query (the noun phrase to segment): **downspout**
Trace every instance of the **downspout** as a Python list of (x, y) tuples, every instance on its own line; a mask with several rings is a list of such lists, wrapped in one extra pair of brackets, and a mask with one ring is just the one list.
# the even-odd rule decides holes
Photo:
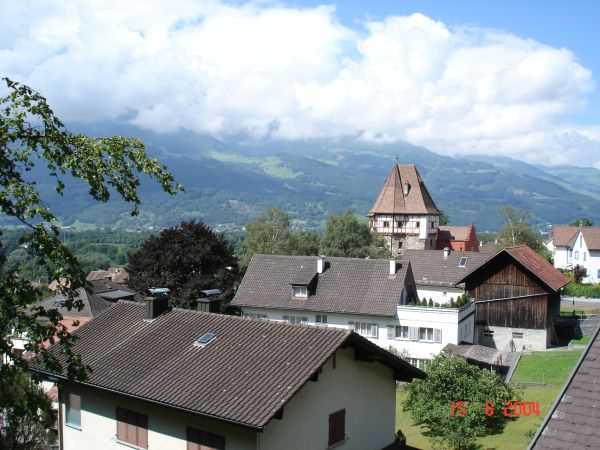
[(58, 400), (58, 430), (59, 450), (64, 450), (63, 445), (64, 447), (63, 432), (63, 392), (58, 383), (57, 382)]

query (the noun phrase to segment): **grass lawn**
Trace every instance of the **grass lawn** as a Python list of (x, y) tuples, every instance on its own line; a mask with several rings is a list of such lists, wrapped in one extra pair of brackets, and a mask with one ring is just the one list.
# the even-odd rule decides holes
[[(547, 383), (543, 385), (517, 385), (523, 401), (537, 401), (540, 405), (541, 415), (535, 416), (521, 417), (513, 421), (508, 422), (502, 434), (485, 437), (479, 440), (483, 449), (521, 450), (526, 448), (529, 441), (543, 420), (572, 370), (581, 354), (581, 350), (563, 350), (548, 352), (535, 352), (522, 356), (512, 380), (513, 383)], [(397, 428), (402, 430), (407, 438), (407, 444), (415, 448), (425, 450), (431, 448), (429, 441), (423, 436), (421, 428), (414, 425), (408, 413), (402, 411), (401, 403), (406, 395), (400, 388), (397, 393), (397, 415), (396, 422)]]
[(586, 345), (590, 342), (591, 338), (590, 336), (583, 336), (577, 339), (572, 339), (570, 342), (570, 344), (577, 345)]

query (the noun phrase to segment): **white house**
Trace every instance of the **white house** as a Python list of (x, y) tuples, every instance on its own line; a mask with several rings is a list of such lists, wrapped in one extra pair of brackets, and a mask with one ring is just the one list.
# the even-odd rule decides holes
[(554, 267), (567, 270), (572, 270), (576, 265), (586, 269), (586, 274), (582, 281), (586, 283), (600, 283), (600, 227), (584, 227), (562, 226), (554, 226), (552, 230), (551, 240), (546, 243), (546, 247), (552, 252), (554, 259)]
[(586, 274), (582, 280), (584, 283), (600, 283), (600, 227), (584, 227), (579, 229), (575, 237), (572, 248), (572, 266), (578, 265), (586, 269)]
[(244, 316), (275, 321), (310, 324), (326, 327), (351, 329), (381, 347), (400, 354), (419, 367), (439, 353), (443, 347), (449, 343), (457, 344), (463, 342), (472, 343), (474, 316), (472, 303), (463, 307), (426, 307), (413, 305), (418, 298), (410, 261), (329, 257), (254, 255), (231, 304), (241, 307)]
[[(396, 381), (409, 381), (424, 374), (406, 362), (349, 330), (277, 323), (174, 308), (169, 311), (167, 299), (150, 299), (146, 304), (121, 301), (78, 330), (75, 350), (92, 369), (86, 382), (69, 382), (62, 373), (49, 372), (39, 364), (34, 370), (59, 381), (61, 448), (65, 450), (114, 450), (130, 448), (156, 450), (296, 450), (336, 448), (352, 450), (379, 450), (391, 447), (395, 433)], [(63, 362), (65, 357), (56, 348), (52, 350)]]
[(575, 226), (553, 225), (549, 240), (545, 244), (546, 247), (552, 254), (554, 262), (554, 267), (558, 269), (570, 270), (573, 266), (573, 244), (579, 228)]
[(459, 282), (466, 274), (480, 266), (495, 255), (490, 253), (468, 251), (454, 251), (447, 248), (443, 250), (404, 250), (401, 257), (410, 262), (413, 273), (419, 300), (431, 300), (435, 303), (447, 305), (465, 293), (464, 288)]

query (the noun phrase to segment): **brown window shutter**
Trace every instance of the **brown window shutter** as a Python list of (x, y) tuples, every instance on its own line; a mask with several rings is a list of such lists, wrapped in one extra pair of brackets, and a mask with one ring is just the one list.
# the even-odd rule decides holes
[(141, 414), (136, 414), (137, 441), (136, 445), (142, 448), (148, 448), (148, 416)]
[(334, 413), (329, 416), (329, 439), (328, 446), (341, 442), (345, 439), (345, 409), (343, 409)]
[(187, 427), (187, 438), (188, 442), (187, 446), (187, 450), (225, 450), (225, 439), (223, 436), (209, 432)]
[(127, 430), (126, 411), (121, 408), (117, 408), (117, 440), (125, 442), (127, 438)]

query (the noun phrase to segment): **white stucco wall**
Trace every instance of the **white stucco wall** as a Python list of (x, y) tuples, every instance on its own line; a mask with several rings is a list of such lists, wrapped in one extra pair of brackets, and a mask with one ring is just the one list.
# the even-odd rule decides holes
[[(546, 350), (550, 344), (550, 333), (544, 329), (539, 330), (535, 329), (515, 328), (492, 326), (485, 326), (484, 328), (493, 332), (493, 336), (482, 336), (482, 326), (476, 326), (475, 338), (478, 344), (495, 348), (498, 350), (507, 352), (529, 350)], [(523, 338), (513, 338), (513, 332), (523, 334)]]
[[(69, 391), (80, 394), (82, 406), (81, 417), (81, 429), (76, 429), (63, 424), (64, 442), (64, 450), (126, 450), (130, 447), (116, 441), (116, 407), (123, 407), (144, 414), (148, 415), (148, 450), (186, 450), (186, 427), (193, 427), (226, 436), (226, 450), (256, 450), (256, 437), (253, 431), (234, 425), (212, 420), (151, 404), (80, 386), (65, 386), (61, 391), (64, 399)], [(61, 403), (64, 419), (65, 415), (65, 406)]]
[(329, 415), (341, 409), (346, 409), (346, 443), (335, 447), (341, 450), (379, 450), (393, 442), (395, 427), (395, 404), (396, 386), (390, 369), (378, 363), (355, 362), (353, 349), (344, 349), (337, 352), (335, 370), (330, 359), (325, 365), (317, 382), (308, 382), (303, 389), (284, 409), (283, 420), (273, 420), (259, 437), (260, 450), (325, 450), (328, 446), (328, 425)]
[(464, 293), (464, 290), (456, 288), (444, 287), (438, 287), (422, 285), (417, 284), (417, 291), (420, 302), (424, 299), (430, 300), (431, 298), (434, 303), (449, 304), (452, 298), (457, 302), (458, 297)]
[(596, 251), (590, 252), (584, 238), (582, 233), (580, 231), (573, 246), (572, 266), (579, 265), (583, 267), (587, 270), (587, 275), (581, 280), (585, 283), (599, 283), (600, 281), (599, 273), (600, 267), (600, 252)]
[[(64, 450), (125, 450), (130, 447), (116, 441), (116, 407), (122, 407), (148, 415), (148, 450), (184, 450), (186, 446), (186, 427), (192, 427), (225, 436), (227, 450), (313, 450), (328, 449), (329, 415), (341, 409), (346, 409), (346, 429), (347, 441), (337, 448), (345, 450), (378, 450), (393, 442), (395, 429), (395, 383), (392, 370), (382, 364), (356, 361), (353, 349), (349, 348), (336, 351), (335, 368), (331, 359), (325, 363), (317, 382), (308, 381), (285, 407), (282, 420), (275, 419), (270, 422), (262, 433), (239, 426), (205, 418), (168, 408), (77, 385), (66, 385), (60, 390), (63, 399), (70, 391), (80, 395), (82, 404), (80, 430), (63, 424)], [(63, 419), (65, 416), (65, 405), (61, 404)]]
[[(459, 327), (459, 310), (455, 308), (435, 308), (408, 306), (398, 306), (396, 317), (383, 317), (347, 314), (327, 313), (327, 326), (347, 329), (351, 327), (349, 322), (364, 322), (377, 324), (378, 332), (377, 339), (366, 336), (369, 340), (383, 348), (388, 349), (392, 348), (396, 351), (410, 358), (430, 359), (437, 355), (445, 345), (449, 343), (458, 344), (461, 340), (471, 342), (472, 338), (473, 325), (466, 322), (461, 323), (462, 328)], [(403, 326), (441, 329), (441, 343), (396, 338), (388, 339), (388, 326)], [(244, 314), (259, 314), (266, 315), (268, 320), (283, 321), (283, 316), (288, 316), (306, 317), (308, 325), (318, 325), (315, 318), (322, 313), (294, 310), (288, 310), (242, 307)], [(467, 320), (473, 321), (474, 315)]]
[(566, 247), (555, 247), (552, 251), (554, 262), (554, 267), (560, 269), (570, 269), (572, 266), (572, 260), (570, 254), (570, 249)]

